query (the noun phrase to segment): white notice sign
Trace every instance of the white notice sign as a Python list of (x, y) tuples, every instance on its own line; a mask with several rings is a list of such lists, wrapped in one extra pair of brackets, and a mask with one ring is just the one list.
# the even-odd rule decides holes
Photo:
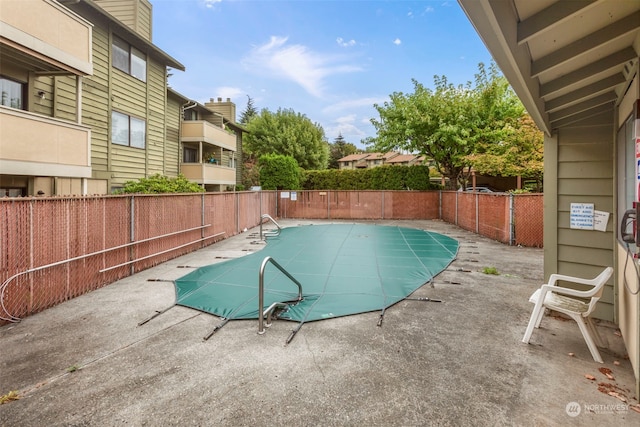
[(594, 228), (594, 204), (590, 203), (570, 203), (570, 228), (574, 229), (593, 230)]
[(594, 212), (594, 230), (604, 232), (606, 232), (608, 222), (610, 214), (609, 212), (605, 212), (596, 210)]

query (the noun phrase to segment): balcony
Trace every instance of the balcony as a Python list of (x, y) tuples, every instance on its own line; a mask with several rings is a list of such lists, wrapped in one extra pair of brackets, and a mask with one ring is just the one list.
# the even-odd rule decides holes
[(237, 151), (236, 140), (236, 135), (228, 132), (206, 121), (185, 121), (182, 123), (181, 138), (182, 142), (202, 142), (221, 147), (227, 150), (233, 151)]
[(44, 72), (48, 71), (57, 72), (62, 71), (78, 75), (90, 75), (93, 71), (91, 51), (92, 47), (92, 24), (77, 15), (55, 1), (49, 0), (23, 0), (19, 2), (15, 1), (3, 2), (1, 15), (0, 36), (2, 48), (7, 54), (14, 58), (23, 58), (33, 65), (34, 70)]
[(90, 151), (91, 143), (90, 128), (62, 120), (42, 116), (20, 110), (0, 107), (0, 171), (4, 174), (12, 175), (53, 176), (87, 178), (91, 177), (91, 166)]
[(189, 180), (201, 184), (235, 185), (236, 181), (236, 169), (229, 167), (203, 163), (183, 163), (181, 166), (181, 173)]

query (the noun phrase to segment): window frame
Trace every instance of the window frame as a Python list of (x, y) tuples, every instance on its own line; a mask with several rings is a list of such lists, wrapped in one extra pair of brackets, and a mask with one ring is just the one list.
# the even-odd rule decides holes
[[(146, 120), (120, 112), (121, 111), (112, 110), (111, 115), (111, 129), (110, 142), (114, 145), (139, 149), (146, 149), (146, 139), (147, 135), (146, 130)], [(126, 129), (125, 129), (121, 130), (113, 127), (119, 119), (122, 124), (124, 118), (126, 121)], [(127, 138), (126, 143), (122, 137), (115, 139), (123, 131), (126, 130), (126, 134)], [(141, 144), (139, 138), (135, 138), (136, 132), (141, 132), (142, 136), (142, 142)], [(136, 129), (132, 129), (132, 122), (138, 125)]]
[[(636, 105), (633, 111), (624, 121), (618, 129), (616, 137), (617, 141), (617, 165), (618, 169), (617, 178), (617, 184), (618, 198), (617, 196), (618, 223), (622, 225), (622, 216), (628, 210), (634, 208), (634, 202), (638, 201), (640, 190), (638, 186), (640, 179), (640, 168), (639, 164), (640, 160), (636, 156), (636, 141), (635, 128), (639, 125), (635, 122), (640, 122)], [(616, 233), (620, 243), (623, 243), (621, 233)]]
[(8, 108), (12, 108), (20, 110), (27, 110), (27, 83), (14, 79), (4, 75), (0, 74), (0, 81), (5, 81), (14, 84), (19, 87), (20, 91), (20, 100), (19, 98), (20, 105), (16, 107), (11, 105), (7, 105), (2, 102), (2, 95), (0, 92), (0, 105)]
[(136, 48), (123, 39), (114, 35), (112, 38), (111, 49), (112, 60), (111, 61), (113, 67), (141, 81), (146, 83), (147, 79), (147, 55), (142, 51)]

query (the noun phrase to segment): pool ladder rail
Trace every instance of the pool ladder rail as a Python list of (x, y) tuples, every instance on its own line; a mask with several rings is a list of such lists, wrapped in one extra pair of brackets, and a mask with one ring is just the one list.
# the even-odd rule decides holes
[[(260, 239), (264, 241), (266, 237), (275, 237), (279, 235), (282, 229), (280, 225), (268, 214), (263, 214), (261, 215), (260, 226)], [(277, 228), (273, 230), (268, 230), (263, 233), (263, 224), (265, 219), (267, 219), (271, 221)]]
[[(271, 318), (276, 309), (288, 308), (291, 305), (295, 305), (303, 300), (302, 287), (301, 283), (296, 279), (269, 255), (263, 261), (259, 270), (258, 305), (258, 334), (261, 335), (265, 333), (265, 327), (269, 327), (271, 324)], [(282, 302), (274, 302), (266, 309), (264, 309), (264, 275), (266, 267), (270, 263), (272, 264), (277, 268), (295, 284), (298, 286), (298, 295), (296, 301)], [(289, 344), (303, 324), (301, 322), (298, 327), (293, 330), (287, 339), (286, 344)]]

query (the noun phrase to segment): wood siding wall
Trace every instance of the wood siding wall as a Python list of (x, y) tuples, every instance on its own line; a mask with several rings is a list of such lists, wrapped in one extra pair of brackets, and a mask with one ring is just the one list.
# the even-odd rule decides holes
[(101, 7), (141, 36), (150, 42), (152, 38), (152, 5), (146, 0), (93, 0)]
[[(179, 106), (167, 112), (166, 66), (151, 57), (147, 57), (147, 82), (142, 81), (111, 66), (111, 27), (107, 21), (97, 16), (87, 17), (93, 24), (93, 60), (94, 74), (83, 78), (82, 98), (82, 123), (91, 127), (92, 142), (91, 153), (93, 179), (109, 179), (109, 187), (119, 187), (127, 181), (157, 173), (177, 176), (179, 169), (178, 159), (179, 139), (176, 135), (166, 139), (166, 125), (171, 120), (175, 130), (179, 125)], [(45, 91), (45, 99), (37, 104), (37, 112), (73, 121), (76, 116), (76, 78), (67, 76), (36, 78), (35, 89)], [(146, 120), (146, 149), (133, 148), (110, 143), (111, 110)]]
[(168, 97), (166, 111), (166, 124), (165, 147), (165, 151), (164, 155), (165, 159), (165, 175), (170, 176), (176, 176), (180, 173), (179, 166), (181, 162), (180, 129), (181, 101), (172, 97)]
[[(610, 219), (606, 232), (570, 229), (570, 203), (593, 203), (596, 210), (614, 213), (614, 186), (613, 173), (614, 149), (612, 123), (612, 117), (607, 117), (601, 124), (563, 129), (556, 135), (555, 142), (545, 144), (545, 228), (545, 249), (551, 249), (545, 252), (545, 277), (555, 273), (586, 277), (595, 277), (603, 268), (614, 264), (614, 237), (613, 228), (614, 218)], [(614, 302), (613, 279), (611, 279), (594, 314), (598, 318), (614, 322)], [(558, 181), (548, 180), (554, 173)]]

